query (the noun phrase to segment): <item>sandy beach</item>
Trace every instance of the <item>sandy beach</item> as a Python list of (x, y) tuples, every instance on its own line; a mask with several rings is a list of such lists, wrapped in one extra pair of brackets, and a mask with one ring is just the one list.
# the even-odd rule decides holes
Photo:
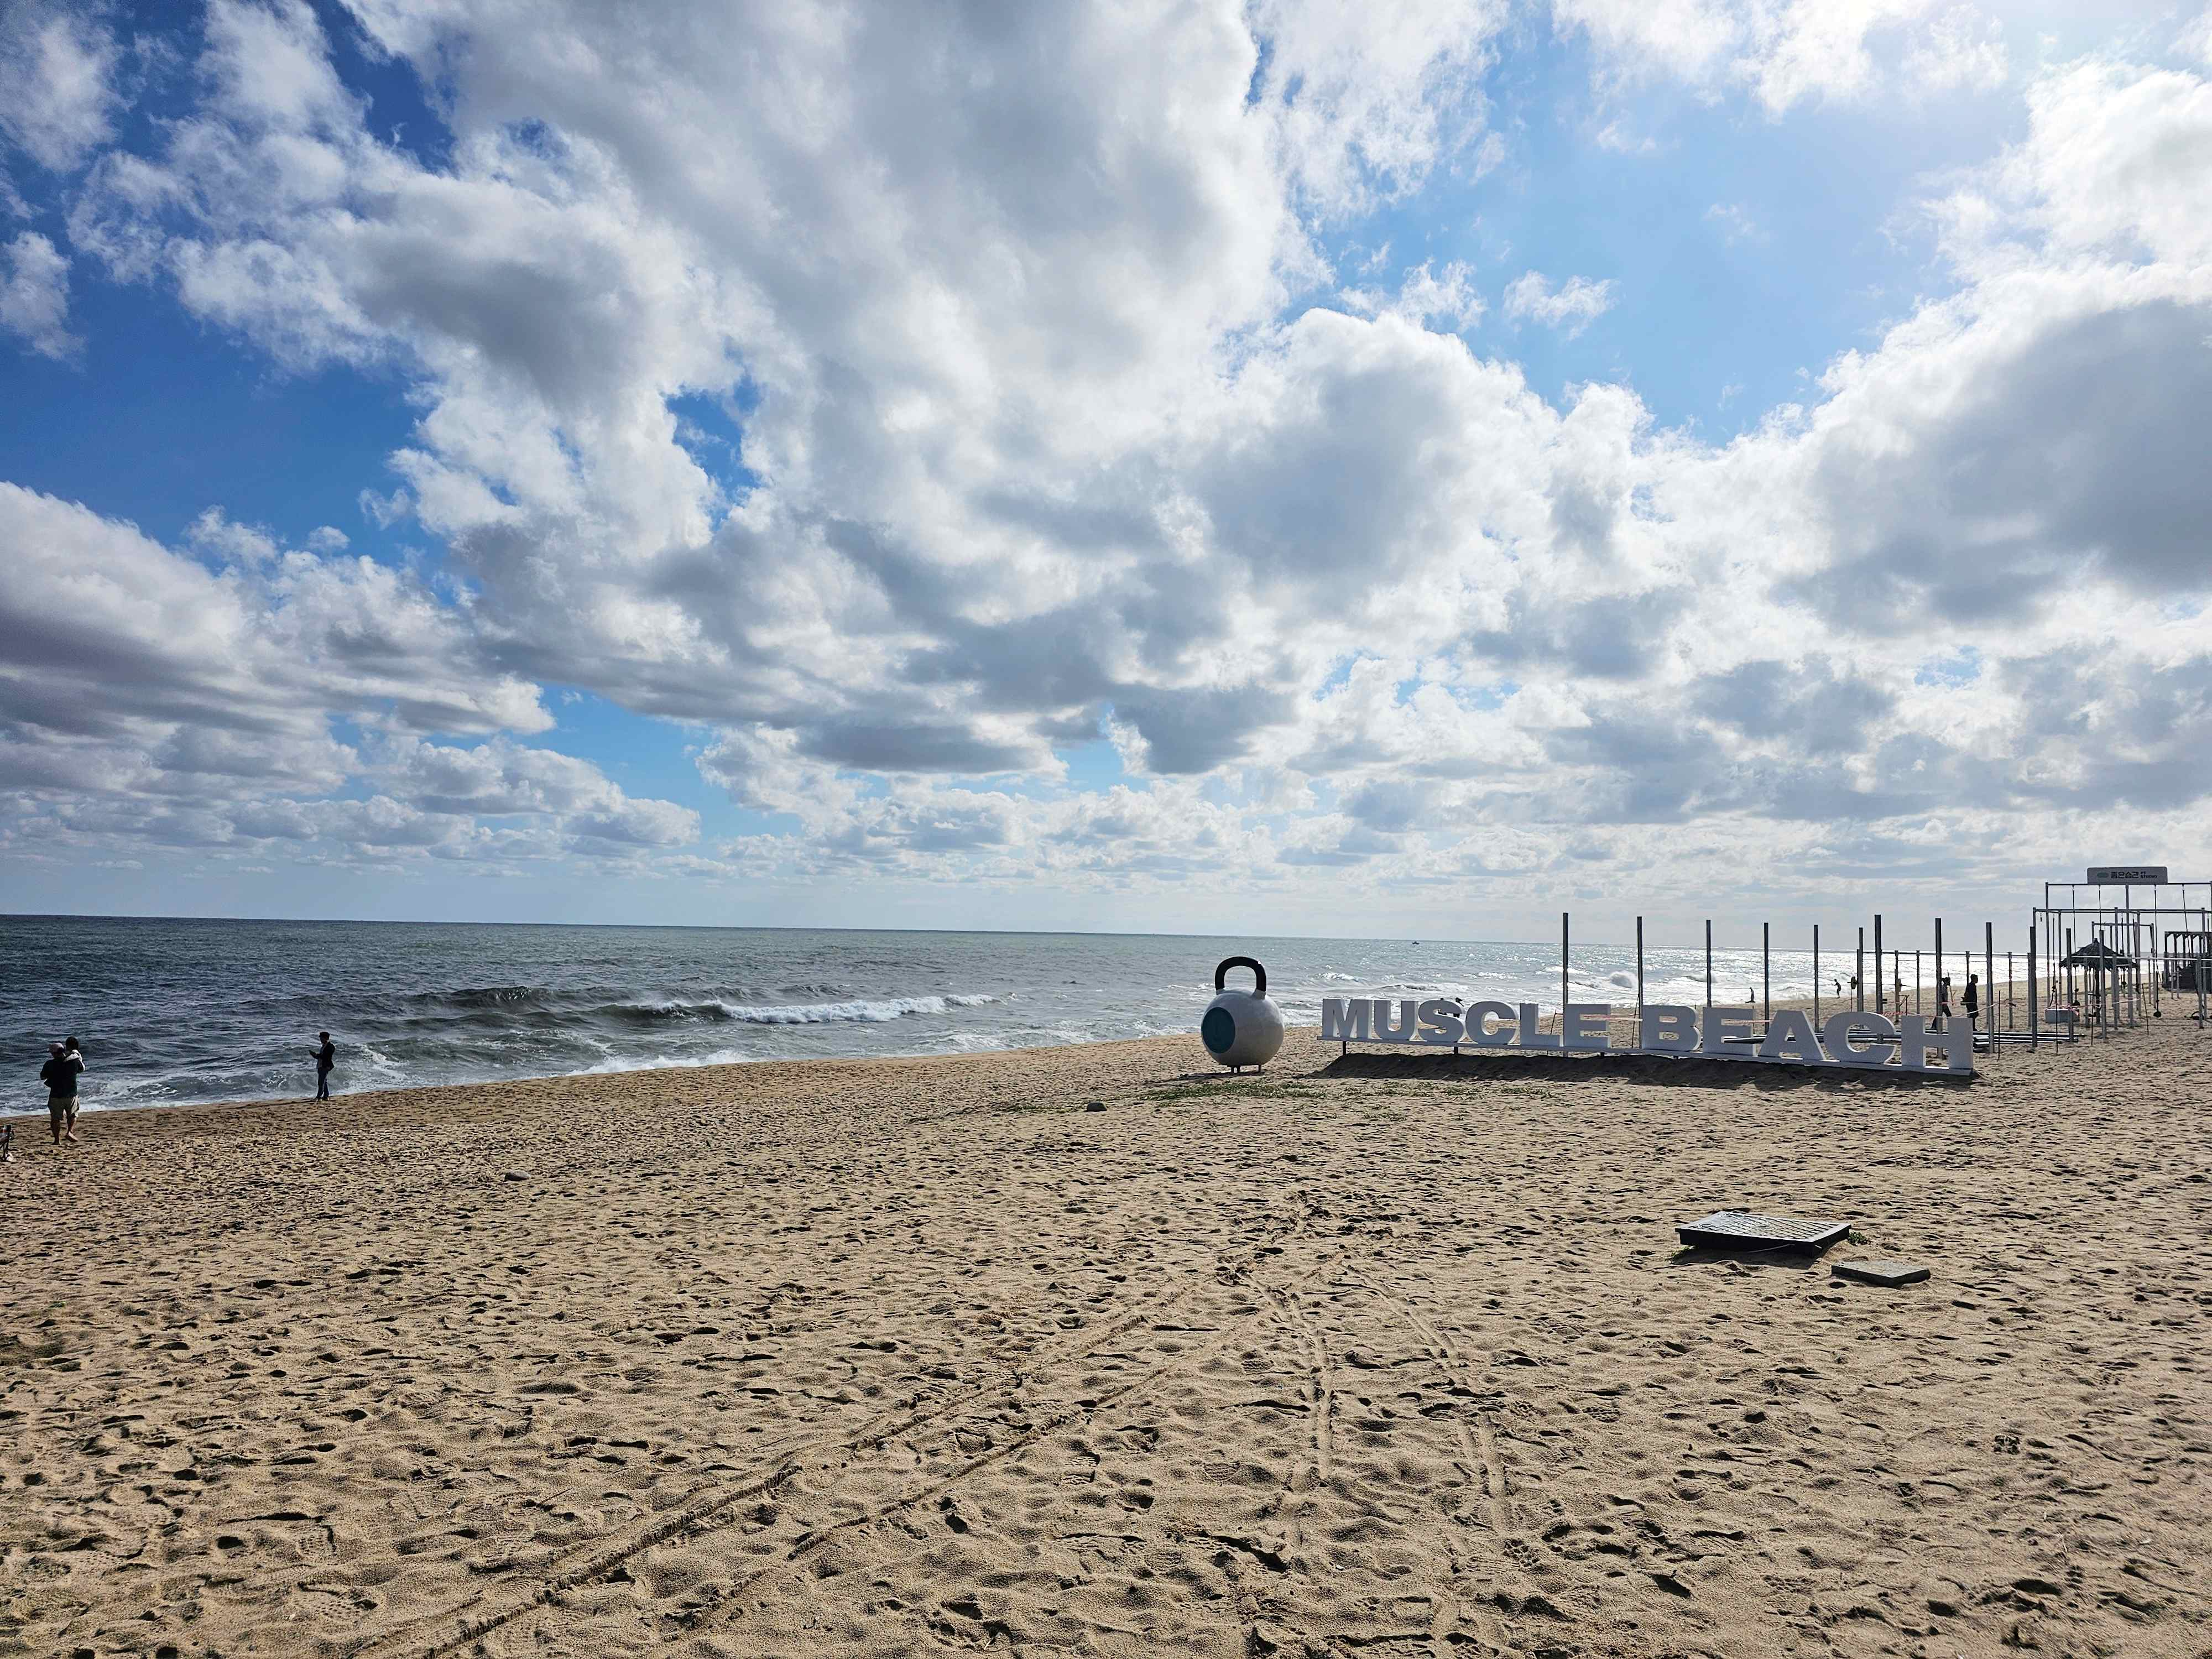
[[(798, 1655), (1006, 1652), (1123, 1655), (2201, 1655), (2212, 1650), (2212, 1382), (2204, 1374), (2212, 1237), (2212, 1035), (2172, 1017), (2112, 1042), (1998, 1054), (1972, 1085), (1884, 1086), (1780, 1073), (1353, 1059), (1301, 1033), (1262, 1077), (1206, 1076), (1194, 1037), (939, 1060), (713, 1067), (87, 1118), (82, 1148), (50, 1150), (43, 1116), (16, 1118), (17, 1163), (0, 1170), (12, 1240), (0, 1340), (0, 1654)], [(1673, 1225), (1719, 1206), (1853, 1219), (1861, 1237), (1819, 1262), (1681, 1251)], [(1932, 1281), (1889, 1291), (1833, 1279), (1828, 1261), (1858, 1255), (1923, 1261)]]

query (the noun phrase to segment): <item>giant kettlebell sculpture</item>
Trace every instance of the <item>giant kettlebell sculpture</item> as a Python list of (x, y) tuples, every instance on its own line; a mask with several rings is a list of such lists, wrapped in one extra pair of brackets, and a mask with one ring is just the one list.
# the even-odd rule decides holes
[[(1285, 1038), (1285, 1025), (1280, 1011), (1267, 996), (1267, 975), (1264, 967), (1254, 958), (1240, 956), (1225, 958), (1216, 968), (1214, 981), (1217, 994), (1203, 1018), (1200, 1028), (1201, 1041), (1218, 1062), (1237, 1072), (1245, 1066), (1261, 1067), (1280, 1050)], [(1251, 969), (1256, 981), (1250, 993), (1224, 988), (1228, 970), (1240, 967)]]

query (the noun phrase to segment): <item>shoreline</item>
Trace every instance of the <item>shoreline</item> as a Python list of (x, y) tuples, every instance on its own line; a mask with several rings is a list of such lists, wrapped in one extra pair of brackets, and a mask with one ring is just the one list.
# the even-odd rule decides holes
[[(791, 1066), (994, 1063), (1015, 1056), (1112, 1048), (1139, 1043), (1188, 1044), (1194, 1066), (1212, 1065), (1194, 1030), (1189, 1034), (1091, 1040), (921, 1054), (868, 1054), (696, 1062), (514, 1076), (482, 1081), (425, 1084), (341, 1092), (332, 1099), (350, 1101), (505, 1089), (524, 1085), (599, 1084), (672, 1073), (744, 1073)], [(298, 1109), (318, 1105), (311, 1092), (299, 1097), (271, 1096), (158, 1104), (143, 1102), (112, 1106), (88, 1104), (81, 1110), (80, 1123), (90, 1117), (106, 1123), (131, 1115)], [(0, 1109), (0, 1125), (46, 1121), (43, 1103), (28, 1108)], [(1449, 1052), (1448, 1045), (1364, 1046), (1382, 1054)], [(1814, 1012), (1815, 998), (1775, 999), (1773, 1010)], [(1285, 1051), (1304, 1038), (1320, 1043), (1318, 1025), (1289, 1027)], [(1611, 1023), (1615, 1034), (1634, 1036), (1634, 1018), (1617, 1013)], [(1835, 996), (1825, 994), (1816, 1003), (1824, 1017), (1843, 1011)], [(1556, 1034), (1559, 1019), (1556, 1009), (1540, 1018), (1538, 1030)], [(2017, 991), (2024, 1031), (2025, 981), (2010, 982)], [(1510, 1053), (1462, 1047), (1468, 1054)]]
[[(170, 1106), (141, 1103), (85, 1109), (79, 1116), (95, 1115), (103, 1122), (164, 1118), (180, 1114), (281, 1112), (296, 1114), (302, 1109), (388, 1102), (405, 1109), (441, 1097), (579, 1088), (595, 1095), (633, 1079), (663, 1089), (672, 1079), (697, 1078), (711, 1081), (721, 1075), (804, 1073), (820, 1068), (946, 1066), (958, 1068), (975, 1063), (987, 1069), (1019, 1056), (1127, 1048), (1142, 1045), (1188, 1045), (1200, 1059), (1206, 1058), (1194, 1031), (1190, 1036), (1113, 1039), (933, 1054), (828, 1056), (641, 1066), (617, 1071), (588, 1071), (508, 1077), (481, 1082), (438, 1083), (336, 1092), (325, 1102), (311, 1095), (265, 1097), (233, 1100), (179, 1102)], [(44, 1105), (26, 1111), (0, 1112), (0, 1124), (47, 1121)], [(1291, 1035), (1317, 1037), (1318, 1028), (1299, 1028)]]

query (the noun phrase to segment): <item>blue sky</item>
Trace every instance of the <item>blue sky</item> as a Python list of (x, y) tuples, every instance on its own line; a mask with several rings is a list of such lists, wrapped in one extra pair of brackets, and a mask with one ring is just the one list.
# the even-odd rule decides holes
[[(1289, 2), (999, 25), (979, 16), (738, 19), (675, 5), (627, 39), (593, 9), (233, 3), (137, 8), (53, 3), (10, 12), (0, 57), (7, 191), (0, 198), (0, 550), (25, 577), (0, 622), (1, 905), (42, 909), (1017, 926), (1310, 927), (1499, 933), (1573, 896), (1617, 908), (1682, 884), (1812, 915), (1888, 859), (1901, 888), (1999, 897), (2090, 856), (2208, 862), (2187, 745), (2212, 727), (2201, 562), (2170, 542), (2197, 485), (2124, 485), (2125, 466), (2203, 416), (2209, 26), (2196, 8), (1612, 4), (1413, 8), (1388, 27)], [(2153, 363), (2134, 433), (2069, 429)], [(2118, 688), (2087, 666), (2118, 638), (2130, 665)]]

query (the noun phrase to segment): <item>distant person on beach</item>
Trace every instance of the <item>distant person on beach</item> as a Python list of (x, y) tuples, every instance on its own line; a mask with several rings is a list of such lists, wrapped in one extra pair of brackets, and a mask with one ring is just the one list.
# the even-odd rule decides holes
[(1948, 976), (1940, 976), (1937, 986), (1937, 1014), (1939, 1018), (1948, 1018), (1951, 1014), (1951, 979)]
[(53, 1145), (76, 1144), (78, 1140), (74, 1127), (78, 1109), (78, 1078), (86, 1067), (81, 1051), (58, 1042), (50, 1045), (50, 1056), (39, 1074), (48, 1089), (48, 1106)]
[(1961, 997), (1961, 1006), (1971, 1028), (1977, 1024), (1980, 1002), (1978, 975), (1971, 973)]
[(329, 1031), (319, 1032), (319, 1043), (311, 1052), (316, 1065), (317, 1092), (314, 1097), (318, 1100), (330, 1099), (329, 1078), (335, 1063), (335, 1048)]

